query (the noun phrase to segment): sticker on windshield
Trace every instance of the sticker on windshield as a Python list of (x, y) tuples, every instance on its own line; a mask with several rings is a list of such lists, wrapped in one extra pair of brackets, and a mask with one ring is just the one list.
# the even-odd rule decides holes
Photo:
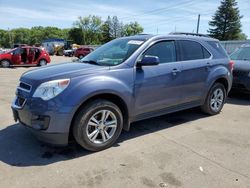
[(128, 43), (128, 44), (141, 45), (143, 42), (144, 41), (134, 40), (130, 40)]

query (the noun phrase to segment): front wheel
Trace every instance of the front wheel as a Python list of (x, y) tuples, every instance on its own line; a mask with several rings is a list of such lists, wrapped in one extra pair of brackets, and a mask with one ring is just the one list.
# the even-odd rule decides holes
[(47, 65), (47, 61), (43, 59), (39, 61), (39, 66), (43, 66)]
[(215, 115), (219, 113), (220, 113), (221, 109), (222, 109), (225, 102), (226, 96), (226, 91), (224, 85), (220, 83), (215, 83), (210, 90), (207, 97), (205, 102), (201, 107), (203, 112), (204, 112), (210, 115)]
[(6, 68), (10, 67), (10, 61), (6, 60), (2, 60), (0, 63), (1, 67)]
[(122, 130), (123, 124), (123, 117), (121, 112), (119, 108), (113, 103), (106, 100), (96, 100), (89, 103), (81, 110), (79, 112), (76, 116), (73, 126), (73, 134), (78, 144), (79, 144), (86, 149), (92, 151), (99, 151), (107, 148), (111, 146), (115, 143), (119, 136)]

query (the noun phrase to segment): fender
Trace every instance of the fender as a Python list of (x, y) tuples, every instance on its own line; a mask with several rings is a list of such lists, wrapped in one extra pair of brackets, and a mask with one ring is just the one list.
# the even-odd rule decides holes
[[(131, 109), (131, 103), (132, 105), (134, 100), (133, 95), (133, 77), (131, 72), (131, 77), (128, 77), (127, 71), (123, 69), (124, 74), (121, 73), (119, 77), (125, 76), (126, 74), (126, 79), (120, 79), (109, 75), (109, 76), (103, 75), (105, 76), (91, 76), (83, 78), (74, 78), (70, 81), (72, 82), (70, 89), (69, 87), (70, 92), (67, 92), (67, 95), (64, 96), (67, 104), (65, 105), (70, 106), (74, 106), (75, 111), (85, 102), (89, 99), (95, 96), (102, 94), (112, 94), (117, 96), (121, 98), (127, 106), (129, 118), (131, 113), (130, 113), (129, 109)], [(74, 98), (70, 98), (70, 100), (67, 99), (71, 96), (74, 96)], [(124, 82), (120, 80), (122, 80), (127, 80)]]
[(206, 96), (208, 92), (212, 86), (216, 81), (217, 80), (222, 78), (226, 80), (228, 85), (228, 89), (227, 93), (230, 89), (232, 84), (232, 76), (228, 69), (224, 66), (217, 66), (211, 69), (206, 81), (206, 92), (205, 90), (203, 97), (205, 101), (206, 97)]

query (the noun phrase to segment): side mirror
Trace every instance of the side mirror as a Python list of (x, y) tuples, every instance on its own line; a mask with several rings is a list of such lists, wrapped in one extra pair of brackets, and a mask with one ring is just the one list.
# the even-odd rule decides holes
[(137, 66), (141, 67), (142, 66), (151, 66), (158, 65), (160, 62), (159, 57), (155, 56), (149, 56), (147, 55), (143, 57), (141, 61), (137, 62)]

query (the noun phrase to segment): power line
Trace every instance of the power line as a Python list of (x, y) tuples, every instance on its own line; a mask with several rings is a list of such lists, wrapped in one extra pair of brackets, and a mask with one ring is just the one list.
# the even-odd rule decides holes
[(170, 6), (162, 8), (155, 9), (150, 11), (146, 11), (142, 13), (129, 16), (125, 17), (121, 17), (120, 19), (125, 19), (132, 18), (140, 16), (151, 15), (152, 13), (154, 14), (158, 14), (164, 11), (169, 10), (170, 10), (182, 7), (183, 6), (191, 5), (195, 3), (195, 1), (193, 0), (188, 0), (184, 2), (184, 3), (172, 6)]

